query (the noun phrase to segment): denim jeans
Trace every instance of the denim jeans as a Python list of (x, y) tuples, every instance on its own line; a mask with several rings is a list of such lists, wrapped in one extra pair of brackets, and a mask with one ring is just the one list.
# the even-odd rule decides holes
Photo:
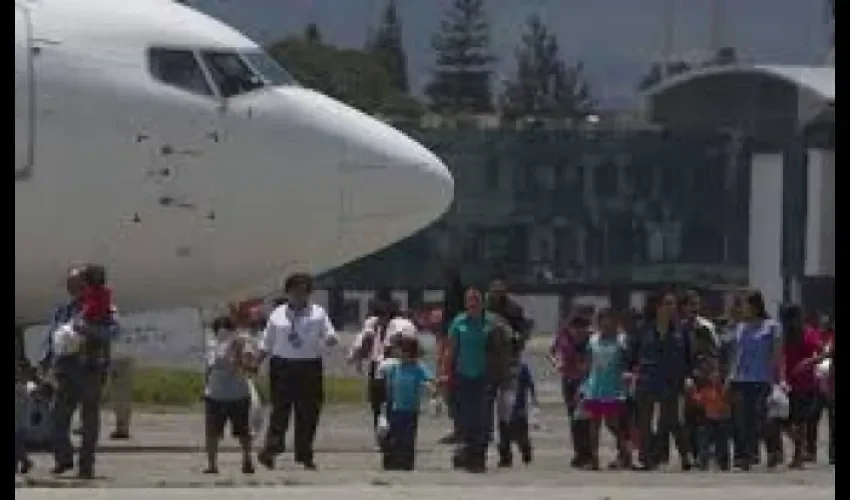
[(697, 455), (698, 462), (701, 467), (707, 467), (707, 466), (712, 455), (721, 469), (729, 469), (729, 455), (731, 428), (731, 421), (726, 419), (718, 420), (705, 419), (701, 420), (697, 428), (697, 438), (698, 442)]
[(749, 382), (731, 382), (730, 386), (734, 422), (735, 454), (743, 466), (748, 467), (758, 459), (760, 440), (767, 437), (766, 443), (769, 454), (778, 452), (777, 447), (774, 439), (766, 435), (767, 427), (767, 400), (771, 387), (769, 383)]
[(486, 452), (488, 444), (488, 434), (493, 425), (492, 400), (490, 386), (484, 376), (472, 378), (457, 374), (455, 378), (456, 414), (456, 422), (459, 433), (459, 445), (456, 455), (464, 460), (482, 466), (486, 458)]
[(389, 433), (383, 451), (383, 469), (388, 470), (414, 470), (415, 452), (418, 424), (418, 413), (414, 411), (405, 411), (393, 410), (388, 413), (387, 418), (389, 425)]
[(56, 361), (56, 389), (53, 402), (53, 451), (56, 464), (62, 466), (73, 466), (74, 451), (71, 441), (71, 420), (74, 413), (79, 406), (82, 431), (81, 444), (79, 452), (79, 470), (88, 472), (94, 470), (95, 454), (100, 431), (100, 418), (102, 386), (105, 373), (100, 370), (93, 370), (92, 366), (79, 359), (70, 357)]

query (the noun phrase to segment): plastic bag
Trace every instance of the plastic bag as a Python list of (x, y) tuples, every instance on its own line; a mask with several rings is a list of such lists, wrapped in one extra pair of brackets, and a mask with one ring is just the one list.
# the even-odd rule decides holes
[(541, 412), (540, 408), (536, 406), (532, 406), (529, 412), (529, 425), (532, 430), (538, 431), (543, 430), (543, 427), (541, 419)]
[(774, 385), (767, 401), (768, 409), (768, 418), (773, 419), (786, 419), (789, 417), (790, 409), (790, 404), (788, 396), (782, 388), (778, 385)]
[(251, 431), (255, 436), (261, 434), (265, 427), (266, 413), (260, 397), (253, 380), (249, 380), (248, 382), (250, 393), (251, 406), (250, 411), (250, 421)]
[(830, 374), (832, 366), (832, 359), (828, 358), (817, 364), (815, 368), (815, 374), (820, 390), (825, 394), (830, 394), (830, 385), (832, 381), (830, 379)]
[(72, 321), (61, 325), (52, 332), (52, 347), (55, 354), (60, 356), (74, 354), (80, 351), (82, 343), (82, 338), (74, 327)]
[(377, 421), (376, 432), (377, 437), (380, 442), (382, 442), (388, 437), (390, 429), (389, 423), (386, 415), (382, 412), (379, 416)]

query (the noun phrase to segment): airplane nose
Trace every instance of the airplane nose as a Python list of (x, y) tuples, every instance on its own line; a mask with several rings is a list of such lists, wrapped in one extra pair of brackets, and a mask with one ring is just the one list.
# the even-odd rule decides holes
[(454, 196), (454, 180), (446, 165), (434, 154), (413, 139), (385, 123), (326, 96), (304, 88), (289, 88), (282, 91), (293, 105), (290, 109), (289, 119), (297, 118), (323, 139), (323, 151), (328, 159), (333, 158), (339, 186), (338, 239), (338, 261), (342, 262), (377, 250), (411, 235), (435, 221), (449, 208)]
[(345, 215), (352, 217), (365, 217), (388, 216), (421, 219), (424, 226), (445, 213), (453, 198), (454, 180), (447, 167), (436, 155), (420, 144), (389, 126), (375, 120), (360, 131), (373, 131), (368, 135), (358, 134), (346, 155), (344, 179), (350, 198), (345, 208)]

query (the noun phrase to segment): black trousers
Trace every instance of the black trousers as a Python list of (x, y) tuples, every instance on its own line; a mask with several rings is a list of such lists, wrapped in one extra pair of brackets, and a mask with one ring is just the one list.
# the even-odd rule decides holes
[(582, 381), (578, 379), (562, 378), (562, 397), (565, 404), (570, 425), (570, 429), (571, 441), (573, 449), (573, 459), (576, 463), (590, 461), (591, 453), (589, 439), (589, 420), (585, 419), (576, 419), (577, 401), (577, 393)]
[(529, 431), (529, 425), (527, 416), (523, 415), (516, 415), (507, 422), (499, 421), (498, 446), (498, 450), (501, 460), (508, 463), (512, 462), (512, 455), (511, 444), (516, 444), (523, 458), (524, 463), (530, 461), (532, 452)]
[(375, 378), (377, 367), (377, 363), (372, 362), (370, 365), (368, 377), (367, 395), (373, 417), (373, 428), (377, 428), (378, 419), (382, 410), (382, 406), (386, 401), (386, 387), (383, 379), (379, 379)]
[(324, 399), (323, 380), (323, 365), (321, 359), (301, 360), (294, 360), (272, 357), (269, 366), (271, 414), (263, 453), (273, 456), (284, 451), (285, 436), (289, 425), (290, 414), (294, 415), (294, 454), (296, 462), (309, 462), (313, 460), (313, 446)]
[(780, 452), (780, 440), (777, 426), (768, 426), (767, 411), (767, 399), (772, 387), (768, 383), (746, 382), (733, 382), (729, 385), (732, 396), (733, 420), (735, 428), (734, 436), (735, 442), (735, 457), (743, 466), (748, 467), (759, 460), (759, 444), (763, 439), (769, 456), (776, 457)]
[(81, 445), (79, 451), (79, 470), (86, 472), (93, 472), (97, 444), (100, 432), (100, 418), (102, 389), (105, 372), (100, 369), (95, 369), (84, 361), (74, 357), (57, 360), (55, 369), (56, 387), (53, 399), (53, 453), (56, 464), (62, 466), (74, 466), (74, 450), (71, 440), (71, 421), (74, 413), (79, 407), (82, 430)]
[[(639, 459), (645, 466), (657, 466), (662, 460), (665, 447), (669, 446), (669, 442), (671, 435), (682, 460), (690, 461), (690, 452), (689, 443), (680, 409), (680, 400), (683, 396), (674, 390), (670, 390), (665, 394), (656, 394), (641, 390), (636, 397), (637, 420), (640, 437)], [(653, 425), (656, 415), (656, 406), (658, 413), (658, 427), (653, 432)]]
[(415, 451), (418, 427), (418, 413), (414, 411), (404, 411), (394, 410), (387, 413), (387, 417), (389, 425), (389, 433), (382, 447), (382, 467), (386, 470), (400, 470), (413, 471), (415, 463)]

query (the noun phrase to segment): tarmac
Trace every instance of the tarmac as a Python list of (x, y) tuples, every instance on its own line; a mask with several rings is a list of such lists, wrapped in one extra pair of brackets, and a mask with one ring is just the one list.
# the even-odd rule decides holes
[[(804, 490), (806, 498), (835, 498), (835, 468), (826, 464), (826, 442), (822, 443), (819, 461), (802, 471), (782, 469), (771, 471), (758, 467), (750, 472), (681, 472), (675, 462), (668, 469), (649, 473), (626, 471), (575, 471), (567, 465), (570, 457), (565, 414), (559, 406), (545, 405), (541, 417), (541, 428), (532, 433), (535, 450), (535, 461), (528, 466), (516, 465), (510, 469), (495, 469), (495, 453), (491, 452), (489, 473), (475, 475), (451, 470), (451, 447), (436, 443), (447, 427), (446, 418), (426, 415), (421, 418), (416, 472), (381, 472), (372, 434), (370, 415), (364, 406), (326, 408), (315, 445), (319, 471), (306, 471), (293, 463), (290, 453), (280, 456), (277, 469), (270, 471), (258, 466), (255, 475), (241, 474), (234, 440), (226, 439), (220, 461), (220, 475), (203, 475), (203, 416), (197, 412), (172, 414), (143, 413), (135, 416), (130, 441), (103, 440), (96, 467), (97, 477), (91, 481), (53, 477), (48, 472), (53, 462), (48, 454), (34, 454), (35, 467), (26, 478), (16, 476), (16, 497), (23, 499), (56, 498), (57, 493), (38, 488), (62, 489), (63, 500), (82, 498), (80, 488), (96, 488), (100, 491), (85, 495), (88, 500), (102, 494), (102, 489), (123, 488), (110, 494), (110, 498), (134, 498), (152, 493), (137, 489), (156, 488), (155, 495), (167, 498), (202, 498), (190, 490), (215, 491), (204, 495), (206, 500), (239, 496), (243, 499), (253, 496), (240, 488), (286, 487), (289, 499), (309, 494), (357, 499), (361, 493), (374, 500), (387, 497), (401, 487), (411, 498), (458, 498), (460, 486), (465, 499), (485, 498), (489, 500), (534, 495), (535, 500), (551, 498), (635, 498), (666, 496), (678, 498), (687, 495), (689, 500), (726, 498), (741, 499), (769, 496), (772, 500), (797, 497)], [(613, 444), (608, 436), (603, 443), (603, 464), (614, 457)], [(104, 412), (104, 437), (112, 427), (112, 415)], [(176, 488), (184, 491), (165, 491)]]
[[(218, 476), (203, 475), (203, 416), (200, 412), (164, 413), (145, 412), (134, 415), (130, 441), (111, 441), (107, 436), (113, 425), (112, 412), (103, 412), (103, 437), (96, 466), (97, 477), (91, 482), (49, 475), (53, 460), (48, 454), (34, 454), (35, 467), (27, 477), (15, 477), (15, 498), (77, 500), (150, 498), (216, 500), (230, 498), (248, 499), (268, 496), (270, 487), (286, 489), (286, 499), (335, 498), (381, 500), (385, 498), (491, 500), (530, 498), (537, 500), (591, 499), (595, 500), (683, 498), (693, 500), (726, 498), (730, 500), (835, 499), (835, 470), (825, 460), (827, 428), (822, 429), (819, 461), (803, 470), (753, 468), (753, 472), (680, 472), (676, 461), (667, 469), (649, 473), (626, 471), (578, 471), (569, 467), (570, 451), (566, 416), (556, 378), (543, 358), (549, 339), (539, 339), (529, 352), (529, 360), (536, 377), (543, 407), (539, 428), (532, 432), (535, 460), (528, 467), (519, 464), (510, 469), (495, 469), (495, 452), (491, 450), (489, 472), (475, 475), (451, 470), (451, 446), (436, 444), (448, 427), (446, 417), (423, 413), (420, 423), (416, 472), (382, 472), (371, 428), (371, 418), (365, 401), (359, 405), (325, 407), (315, 446), (319, 471), (306, 471), (292, 461), (291, 453), (283, 454), (273, 472), (258, 466), (255, 475), (242, 475), (235, 441), (228, 437), (223, 444)], [(341, 359), (327, 364), (328, 371), (344, 377), (355, 374)], [(612, 438), (603, 436), (602, 463), (612, 460), (615, 453)]]

